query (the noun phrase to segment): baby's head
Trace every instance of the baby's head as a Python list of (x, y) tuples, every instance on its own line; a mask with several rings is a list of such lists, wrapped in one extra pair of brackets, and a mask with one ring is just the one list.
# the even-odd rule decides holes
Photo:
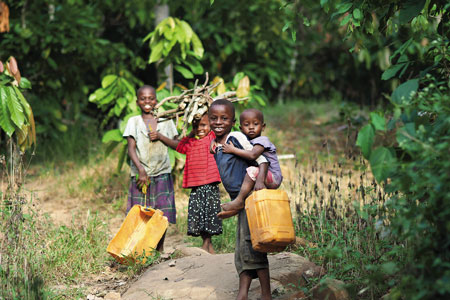
[(202, 119), (194, 120), (192, 125), (193, 125), (194, 134), (198, 137), (201, 138), (205, 137), (210, 131), (211, 130), (210, 127), (208, 116), (209, 115), (205, 113), (201, 118)]
[(144, 85), (137, 90), (137, 100), (136, 102), (138, 106), (144, 114), (151, 114), (153, 111), (156, 104), (157, 104), (156, 91), (152, 86), (148, 85)]
[(223, 99), (219, 99), (214, 101), (211, 105), (209, 109), (208, 116), (211, 129), (219, 139), (224, 136), (231, 132), (232, 128), (235, 123), (235, 109), (233, 104), (229, 100)]
[(241, 113), (240, 118), (240, 128), (241, 132), (245, 134), (249, 139), (253, 139), (260, 136), (262, 132), (265, 128), (264, 118), (263, 114), (260, 110), (254, 109), (246, 109)]

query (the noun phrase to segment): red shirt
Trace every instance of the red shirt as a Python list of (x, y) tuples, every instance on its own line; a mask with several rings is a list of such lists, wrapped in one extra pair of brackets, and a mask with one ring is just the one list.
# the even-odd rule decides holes
[(216, 182), (220, 182), (220, 175), (213, 154), (210, 153), (209, 149), (211, 141), (216, 138), (212, 130), (208, 135), (200, 139), (186, 137), (181, 140), (178, 145), (176, 151), (183, 154), (186, 154), (186, 159), (183, 177), (183, 188), (189, 188), (203, 185)]

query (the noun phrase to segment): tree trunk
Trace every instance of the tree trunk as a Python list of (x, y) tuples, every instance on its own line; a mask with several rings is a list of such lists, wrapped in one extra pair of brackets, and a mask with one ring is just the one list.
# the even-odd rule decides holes
[[(169, 8), (168, 4), (161, 4), (161, 1), (158, 1), (158, 3), (155, 8), (155, 26), (156, 26), (163, 20), (168, 17), (169, 17)], [(173, 87), (173, 65), (171, 64), (167, 66), (166, 66), (164, 70), (165, 78), (168, 88), (172, 93)]]

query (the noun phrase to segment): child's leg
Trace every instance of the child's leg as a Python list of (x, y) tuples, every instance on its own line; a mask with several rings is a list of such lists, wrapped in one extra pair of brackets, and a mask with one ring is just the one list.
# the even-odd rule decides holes
[(215, 252), (213, 248), (211, 237), (211, 235), (207, 233), (203, 232), (202, 232), (201, 236), (203, 240), (203, 242), (202, 249), (212, 254), (215, 254)]
[(246, 174), (239, 193), (238, 195), (234, 200), (227, 203), (221, 204), (221, 206), (224, 211), (239, 210), (243, 209), (244, 207), (245, 199), (248, 195), (253, 189), (255, 183), (252, 179), (248, 174)]
[(261, 300), (271, 300), (272, 298), (271, 294), (270, 281), (270, 276), (268, 267), (263, 269), (259, 269), (256, 271), (260, 282), (261, 290)]
[(243, 271), (239, 276), (239, 291), (236, 299), (239, 300), (247, 300), (248, 298), (248, 293), (252, 279), (252, 277), (248, 271)]

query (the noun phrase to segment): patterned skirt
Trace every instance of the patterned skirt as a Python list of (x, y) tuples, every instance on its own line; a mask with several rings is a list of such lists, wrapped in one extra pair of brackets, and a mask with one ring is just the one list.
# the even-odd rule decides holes
[(205, 233), (212, 235), (218, 235), (222, 233), (222, 222), (216, 215), (221, 211), (220, 202), (219, 187), (217, 183), (213, 183), (195, 187), (191, 190), (188, 207), (188, 225), (187, 234), (193, 236), (200, 236)]
[(167, 173), (156, 176), (150, 176), (150, 185), (147, 189), (147, 193), (145, 196), (137, 186), (135, 177), (131, 177), (131, 181), (128, 195), (127, 208), (127, 213), (135, 205), (149, 206), (155, 209), (161, 210), (168, 219), (169, 223), (176, 224), (176, 211), (174, 195), (174, 189), (171, 174)]

